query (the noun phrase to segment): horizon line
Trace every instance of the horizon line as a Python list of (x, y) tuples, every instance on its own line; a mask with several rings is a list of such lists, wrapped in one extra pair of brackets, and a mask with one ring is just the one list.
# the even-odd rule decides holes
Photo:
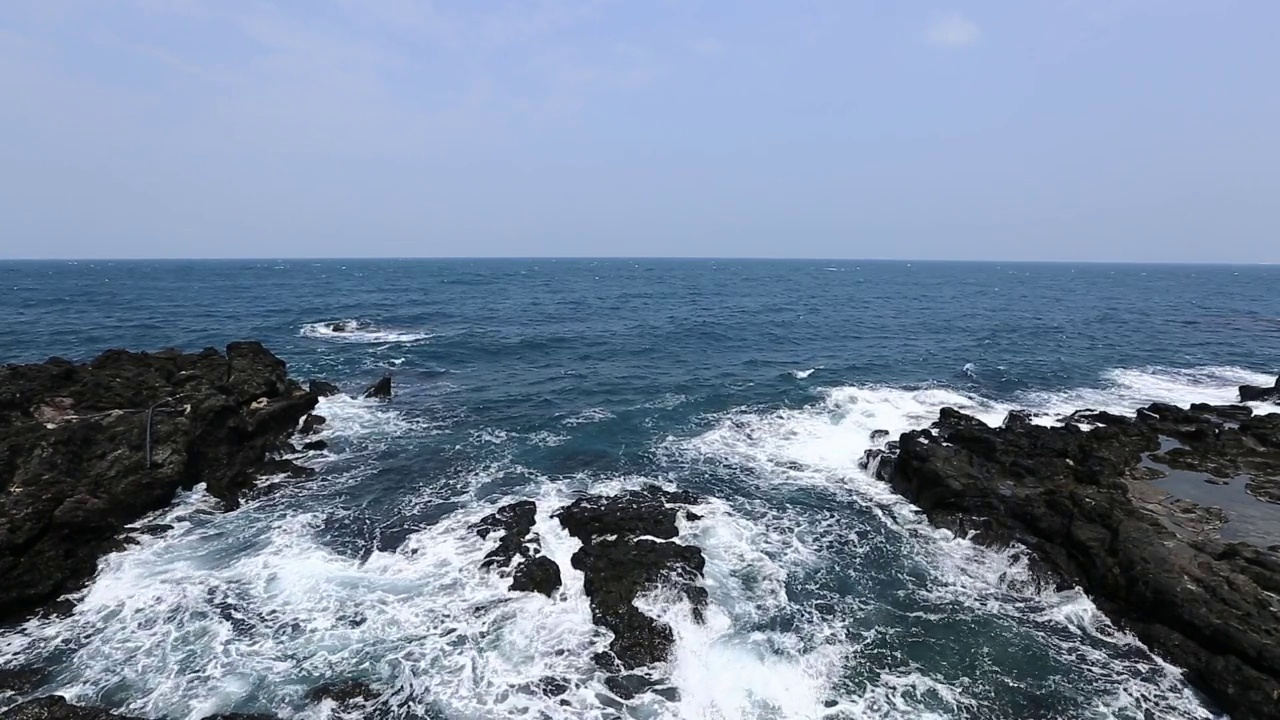
[(1087, 265), (1247, 266), (1277, 266), (1280, 261), (1114, 260), (1078, 260), (903, 258), (801, 256), (797, 257), (755, 256), (585, 256), (563, 255), (525, 256), (389, 256), (260, 256), (238, 257), (102, 257), (56, 258), (22, 257), (0, 258), (1, 263), (188, 262), (355, 262), (382, 261), (627, 261), (686, 261), (811, 262), (921, 263)]

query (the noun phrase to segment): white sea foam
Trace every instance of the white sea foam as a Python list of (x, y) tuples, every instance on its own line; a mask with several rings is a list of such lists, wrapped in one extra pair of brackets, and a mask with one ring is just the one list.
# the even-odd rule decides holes
[(560, 421), (562, 425), (569, 427), (600, 422), (614, 417), (613, 413), (606, 409), (602, 408), (590, 408), (564, 418)]
[(385, 344), (418, 342), (434, 337), (433, 333), (415, 330), (383, 328), (371, 322), (354, 319), (341, 319), (309, 323), (302, 326), (299, 332), (301, 336), (342, 343), (365, 344)]
[(807, 379), (811, 376), (818, 370), (823, 369), (821, 365), (816, 367), (803, 370), (792, 370), (788, 372), (795, 378), (801, 380)]
[[(956, 407), (994, 425), (1015, 407), (1031, 410), (1039, 422), (1049, 424), (1081, 406), (1127, 413), (1151, 401), (1228, 403), (1234, 400), (1238, 383), (1262, 383), (1267, 377), (1236, 368), (1165, 369), (1145, 368), (1105, 373), (1102, 387), (1025, 395), (1010, 403), (996, 402), (943, 387), (904, 389), (879, 385), (828, 388), (815, 406), (767, 412), (741, 410), (725, 413), (711, 429), (692, 439), (670, 441), (668, 450), (703, 463), (710, 461), (743, 468), (742, 481), (756, 484), (760, 492), (818, 492), (837, 501), (850, 501), (883, 524), (882, 530), (900, 536), (910, 549), (908, 556), (932, 579), (913, 590), (918, 602), (939, 607), (939, 613), (981, 613), (995, 623), (1012, 622), (1075, 666), (1087, 665), (1099, 691), (1090, 711), (1097, 718), (1143, 717), (1145, 712), (1164, 717), (1212, 718), (1174, 670), (1143, 652), (1123, 651), (1138, 646), (1137, 640), (1113, 627), (1089, 600), (1078, 593), (1057, 593), (1036, 584), (1023, 551), (991, 551), (930, 525), (917, 509), (856, 465), (872, 444), (871, 431), (886, 430), (890, 437), (933, 422), (942, 406)], [(857, 717), (945, 717), (972, 712), (979, 701), (958, 680), (932, 676), (920, 669), (908, 672), (887, 671), (861, 693), (835, 692), (836, 703), (828, 712), (845, 712)], [(771, 528), (764, 547), (787, 568), (802, 568), (794, 559), (809, 558), (822, 562), (833, 550), (832, 536), (857, 545), (854, 518), (842, 517), (849, 530), (830, 532), (821, 513), (809, 512), (775, 518), (788, 528)], [(852, 654), (856, 665), (858, 648), (845, 647), (841, 651)], [(780, 717), (806, 717), (803, 712)], [(766, 526), (770, 519), (756, 515)]]

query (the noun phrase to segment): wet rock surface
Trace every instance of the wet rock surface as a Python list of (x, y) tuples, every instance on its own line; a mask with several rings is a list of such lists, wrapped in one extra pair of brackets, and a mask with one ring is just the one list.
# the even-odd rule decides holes
[(1239, 387), (1239, 395), (1241, 402), (1274, 402), (1280, 399), (1280, 378), (1277, 378), (1275, 384), (1270, 387), (1243, 385)]
[(1195, 405), (1188, 409), (1154, 403), (1131, 417), (1087, 411), (1072, 414), (1064, 426), (1042, 427), (1018, 419), (994, 429), (953, 409), (944, 409), (933, 428), (902, 434), (896, 451), (879, 458), (878, 475), (924, 510), (931, 521), (990, 545), (1022, 544), (1033, 552), (1046, 572), (1065, 584), (1081, 586), (1108, 616), (1132, 631), (1157, 654), (1185, 671), (1187, 679), (1238, 720), (1280, 717), (1280, 546), (1226, 541), (1222, 532), (1233, 512), (1177, 499), (1161, 488), (1161, 466), (1200, 473), (1204, 479), (1227, 483), (1222, 492), (1246, 482), (1251, 504), (1275, 502), (1280, 466), (1280, 415), (1257, 415), (1247, 407)]
[(288, 377), (285, 363), (256, 342), (237, 342), (220, 352), (212, 348), (188, 355), (172, 349), (153, 354), (112, 350), (83, 365), (56, 357), (44, 363), (0, 367), (0, 622), (14, 622), (52, 603), (92, 578), (99, 557), (119, 546), (127, 525), (171, 502), (178, 491), (202, 484), (228, 507), (236, 507), (262, 472), (293, 472), (292, 463), (272, 457), (288, 448), (287, 439), (317, 403), (317, 397)]
[(643, 592), (660, 587), (672, 588), (690, 602), (699, 621), (708, 598), (706, 589), (700, 583), (705, 563), (701, 549), (673, 541), (679, 534), (677, 519), (687, 506), (699, 503), (698, 497), (686, 492), (671, 492), (652, 486), (613, 496), (591, 496), (578, 499), (556, 513), (562, 525), (583, 544), (572, 556), (572, 566), (584, 573), (584, 589), (590, 601), (594, 623), (613, 631), (614, 637), (610, 644), (611, 657), (598, 657), (596, 662), (612, 672), (620, 668), (631, 670), (667, 659), (675, 639), (670, 626), (641, 612), (633, 602)]
[(501, 533), (498, 539), (498, 546), (487, 554), (481, 564), (482, 568), (510, 570), (512, 574), (511, 590), (538, 592), (551, 597), (561, 584), (559, 568), (554, 561), (541, 555), (541, 541), (533, 531), (536, 518), (536, 504), (531, 501), (520, 501), (502, 507), (476, 524), (475, 529), (479, 537), (486, 538), (495, 533)]
[(73, 705), (60, 696), (48, 696), (24, 702), (0, 712), (0, 720), (141, 720), (133, 716), (114, 713), (103, 708)]
[(363, 397), (369, 399), (390, 399), (392, 396), (392, 378), (389, 376), (385, 376), (364, 391)]

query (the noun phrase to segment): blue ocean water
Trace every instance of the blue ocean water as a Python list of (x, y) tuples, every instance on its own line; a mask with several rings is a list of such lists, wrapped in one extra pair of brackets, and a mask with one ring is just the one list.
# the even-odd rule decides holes
[[(321, 472), (313, 480), (291, 483), (231, 514), (217, 513), (199, 489), (158, 518), (175, 529), (108, 558), (73, 615), (0, 632), (0, 666), (41, 662), (58, 668), (44, 689), (154, 717), (193, 718), (228, 710), (319, 716), (301, 697), (317, 681), (358, 676), (388, 690), (387, 703), (408, 718), (1206, 718), (1214, 715), (1177, 675), (1104, 619), (1084, 596), (1035, 587), (1018, 552), (990, 552), (931, 528), (912, 507), (856, 466), (876, 429), (896, 433), (929, 423), (943, 405), (961, 406), (994, 423), (1018, 406), (1049, 420), (1081, 407), (1129, 410), (1149, 402), (1230, 402), (1237, 383), (1272, 381), (1280, 361), (1280, 267), (698, 260), (540, 260), (0, 263), (0, 361), (86, 358), (107, 347), (194, 349), (259, 338), (288, 362), (294, 376), (335, 381), (351, 394), (323, 401), (331, 450), (300, 457)], [(694, 490), (708, 498), (684, 536), (704, 549), (712, 605), (705, 626), (692, 622), (688, 609), (658, 593), (645, 602), (677, 630), (676, 653), (654, 672), (677, 685), (679, 699), (647, 694), (626, 703), (609, 696), (589, 656), (608, 640), (594, 625), (568, 559), (576, 544), (550, 516), (577, 493), (614, 491), (650, 482)], [(539, 501), (539, 533), (568, 580), (560, 598), (516, 595), (478, 565), (489, 546), (468, 529), (475, 520), (515, 497)], [(355, 398), (359, 390), (389, 371), (398, 393), (387, 405)], [(565, 679), (573, 689), (550, 699), (536, 689), (545, 676)], [(354, 332), (334, 333), (334, 322), (351, 322)]]

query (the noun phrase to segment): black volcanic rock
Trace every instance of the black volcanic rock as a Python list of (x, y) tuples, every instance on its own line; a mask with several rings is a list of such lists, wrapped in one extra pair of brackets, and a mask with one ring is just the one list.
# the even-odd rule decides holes
[(313, 379), (308, 382), (308, 391), (319, 397), (328, 397), (336, 395), (340, 393), (340, 388), (334, 384), (321, 380)]
[(310, 413), (303, 418), (301, 425), (298, 431), (299, 435), (309, 435), (317, 433), (321, 427), (327, 423), (327, 419), (320, 415)]
[(392, 396), (392, 380), (389, 375), (382, 378), (363, 392), (363, 398), (378, 399), (390, 399)]
[(0, 713), (0, 720), (141, 720), (135, 717), (114, 713), (103, 708), (79, 706), (68, 703), (64, 698), (54, 695), (31, 700), (9, 708)]
[(487, 553), (481, 565), (485, 569), (510, 569), (512, 580), (510, 590), (539, 592), (550, 597), (562, 585), (558, 564), (541, 554), (540, 540), (533, 531), (536, 517), (536, 504), (531, 501), (519, 501), (502, 507), (478, 522), (474, 528), (480, 537), (485, 538), (495, 532), (501, 532), (497, 547)]
[(1275, 599), (1280, 590), (1280, 548), (1223, 540), (1224, 512), (1175, 498), (1150, 481), (1161, 467), (1195, 472), (1214, 482), (1248, 482), (1246, 488), (1262, 502), (1280, 477), (1280, 415), (1255, 415), (1247, 408), (1199, 405), (1189, 409), (1154, 403), (1132, 417), (1084, 412), (1067, 419), (1097, 426), (1087, 432), (1076, 426), (1042, 427), (1019, 423), (995, 429), (946, 409), (933, 428), (903, 434), (897, 454), (881, 459), (878, 475), (923, 509), (931, 521), (992, 545), (1022, 544), (1031, 550), (1052, 575), (1087, 592), (1108, 616), (1130, 630), (1160, 656), (1185, 670), (1187, 679), (1239, 720), (1280, 719), (1280, 616)]
[(666, 659), (675, 640), (671, 627), (641, 612), (633, 603), (639, 593), (661, 586), (671, 587), (684, 595), (694, 608), (695, 618), (700, 621), (709, 596), (701, 583), (705, 561), (700, 548), (673, 542), (678, 535), (677, 518), (683, 507), (699, 503), (698, 497), (686, 492), (670, 492), (652, 486), (614, 496), (592, 496), (580, 498), (558, 512), (560, 523), (584, 545), (572, 557), (573, 566), (584, 573), (584, 590), (590, 600), (594, 622), (614, 632), (610, 647), (614, 658), (598, 657), (597, 662), (614, 673), (618, 666), (631, 670)]
[(85, 583), (94, 574), (98, 557), (118, 546), (126, 525), (169, 504), (177, 492), (204, 483), (209, 493), (234, 508), (263, 470), (290, 471), (293, 464), (272, 457), (284, 450), (300, 419), (314, 408), (318, 399), (287, 376), (285, 363), (257, 343), (231, 343), (224, 354), (210, 348), (196, 354), (108, 351), (84, 365), (56, 358), (39, 364), (0, 367), (0, 622), (18, 620)]
[(324, 701), (330, 701), (342, 706), (350, 706), (370, 703), (381, 695), (365, 682), (353, 680), (335, 682), (327, 682), (310, 689), (305, 697), (308, 702), (317, 703)]
[(1240, 402), (1270, 402), (1280, 400), (1280, 378), (1275, 385), (1271, 387), (1266, 387), (1247, 385), (1241, 385), (1239, 389)]

